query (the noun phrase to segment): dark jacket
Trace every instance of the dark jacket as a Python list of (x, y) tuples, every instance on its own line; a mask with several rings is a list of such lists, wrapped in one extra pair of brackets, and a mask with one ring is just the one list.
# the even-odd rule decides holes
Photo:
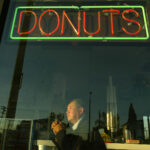
[(90, 142), (87, 138), (84, 138), (88, 136), (88, 125), (85, 120), (82, 120), (79, 125), (77, 129), (78, 130), (72, 131), (70, 128), (67, 132), (64, 130), (60, 131), (56, 136), (55, 139), (55, 143), (59, 150), (106, 150), (106, 148), (105, 144), (102, 139), (100, 135), (100, 134), (97, 129), (94, 129), (91, 134), (91, 138)]
[(76, 130), (72, 130), (72, 126), (70, 125), (68, 129), (67, 127), (66, 133), (69, 134), (77, 135), (82, 137), (82, 139), (87, 140), (88, 138), (88, 134), (89, 130), (87, 129), (89, 129), (87, 119), (83, 118), (80, 122)]

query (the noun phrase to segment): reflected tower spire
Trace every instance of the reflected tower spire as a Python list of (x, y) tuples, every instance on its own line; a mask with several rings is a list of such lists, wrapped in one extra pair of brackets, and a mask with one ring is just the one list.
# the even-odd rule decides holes
[(117, 130), (117, 109), (116, 94), (116, 88), (113, 86), (112, 81), (112, 76), (109, 76), (109, 84), (107, 88), (107, 131), (108, 129), (111, 133), (112, 138), (114, 134)]

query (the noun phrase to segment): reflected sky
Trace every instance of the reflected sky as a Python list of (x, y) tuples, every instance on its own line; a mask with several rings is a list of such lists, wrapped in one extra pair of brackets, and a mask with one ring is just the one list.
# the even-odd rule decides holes
[(49, 46), (51, 45), (39, 46), (27, 44), (26, 53), (23, 71), (23, 83), (20, 91), (17, 108), (17, 112), (16, 116), (19, 118), (39, 118), (48, 117), (49, 113), (53, 111), (57, 113), (65, 113), (67, 102), (73, 98), (79, 97), (84, 99), (88, 106), (89, 91), (93, 91), (91, 108), (92, 112), (92, 122), (94, 123), (97, 118), (98, 120), (98, 111), (106, 112), (107, 108), (107, 94), (108, 80), (109, 76), (112, 76), (113, 85), (116, 87), (117, 105), (121, 123), (125, 123), (128, 118), (128, 110), (130, 103), (133, 103), (138, 119), (142, 119), (142, 116), (149, 114), (149, 75), (149, 71), (143, 69), (144, 65), (149, 63), (150, 54), (148, 48), (128, 47), (106, 47), (94, 46), (96, 47), (74, 45), (72, 46)]
[(18, 45), (14, 46), (16, 45), (12, 45), (10, 44), (9, 46), (4, 43), (4, 45), (1, 45), (0, 48), (0, 105), (3, 106), (7, 106), (10, 90), (12, 79), (13, 74), (14, 70), (15, 61), (17, 52)]
[[(150, 108), (149, 110), (150, 103), (150, 52), (148, 47), (120, 46), (99, 46), (81, 45), (77, 43), (74, 43), (67, 45), (57, 42), (53, 44), (47, 42), (40, 44), (40, 42), (36, 44), (28, 43), (26, 49), (23, 71), (23, 80), (18, 99), (16, 118), (29, 119), (35, 119), (48, 117), (49, 113), (53, 111), (57, 113), (65, 113), (66, 109), (66, 106), (71, 99), (79, 97), (79, 98), (83, 98), (88, 107), (89, 91), (93, 91), (91, 109), (91, 116), (93, 124), (98, 117), (98, 112), (107, 112), (107, 89), (109, 82), (109, 76), (112, 76), (113, 85), (116, 89), (116, 94), (118, 110), (118, 113), (120, 117), (121, 124), (125, 123), (128, 118), (128, 111), (130, 103), (133, 103), (138, 119), (142, 119), (143, 115), (150, 115)], [(9, 41), (8, 38), (4, 38), (0, 46), (0, 105), (7, 106), (14, 68), (18, 47), (18, 42)], [(6, 36), (10, 30), (10, 15), (6, 23), (4, 35)]]

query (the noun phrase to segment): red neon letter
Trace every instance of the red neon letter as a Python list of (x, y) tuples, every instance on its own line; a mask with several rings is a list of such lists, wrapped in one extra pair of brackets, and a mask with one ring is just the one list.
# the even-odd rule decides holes
[(73, 29), (73, 30), (79, 37), (80, 33), (80, 10), (78, 13), (78, 32), (75, 27), (72, 23), (67, 14), (64, 10), (63, 12), (62, 17), (62, 24), (61, 35), (63, 35), (64, 31), (64, 17), (66, 17), (66, 18)]
[[(40, 17), (39, 22), (39, 28), (41, 32), (47, 36), (49, 36), (56, 32), (57, 31), (59, 27), (60, 21), (58, 13), (54, 10), (48, 10), (44, 12), (43, 12)], [(56, 14), (58, 23), (57, 24), (56, 28), (51, 32), (49, 33), (44, 32), (41, 26), (41, 21), (42, 17), (48, 12), (54, 12), (52, 13)]]
[[(21, 11), (20, 16), (18, 28), (18, 33), (20, 36), (23, 35), (28, 34), (32, 32), (33, 32), (34, 28), (35, 29), (37, 22), (37, 17), (35, 13), (36, 12), (30, 11)], [(32, 13), (34, 15), (35, 21), (33, 28), (29, 31), (27, 32), (20, 32), (21, 24), (22, 18), (22, 14), (25, 13)]]
[(134, 20), (129, 19), (125, 17), (125, 13), (131, 12), (135, 13), (137, 17), (139, 17), (139, 13), (137, 11), (133, 10), (125, 10), (122, 14), (122, 18), (127, 21), (132, 22), (137, 24), (139, 28), (137, 32), (133, 33), (129, 32), (123, 27), (122, 26), (123, 31), (130, 35), (134, 35), (138, 34), (141, 30), (141, 26), (139, 22)]
[(114, 13), (115, 14), (119, 14), (121, 12), (118, 10), (103, 10), (103, 12), (108, 12), (106, 13), (110, 12), (111, 18), (111, 29), (112, 35), (114, 35), (114, 31), (113, 18)]
[(84, 32), (90, 35), (94, 35), (98, 33), (100, 30), (100, 11), (98, 11), (98, 28), (96, 32), (92, 33), (91, 33), (87, 31), (85, 26), (86, 22), (85, 15), (86, 15), (84, 10), (83, 15), (83, 26)]

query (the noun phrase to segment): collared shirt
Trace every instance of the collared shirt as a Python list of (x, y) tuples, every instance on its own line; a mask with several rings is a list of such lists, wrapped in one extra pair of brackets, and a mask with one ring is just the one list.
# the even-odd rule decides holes
[(79, 124), (83, 118), (82, 116), (72, 127), (72, 129), (73, 131), (77, 129)]

